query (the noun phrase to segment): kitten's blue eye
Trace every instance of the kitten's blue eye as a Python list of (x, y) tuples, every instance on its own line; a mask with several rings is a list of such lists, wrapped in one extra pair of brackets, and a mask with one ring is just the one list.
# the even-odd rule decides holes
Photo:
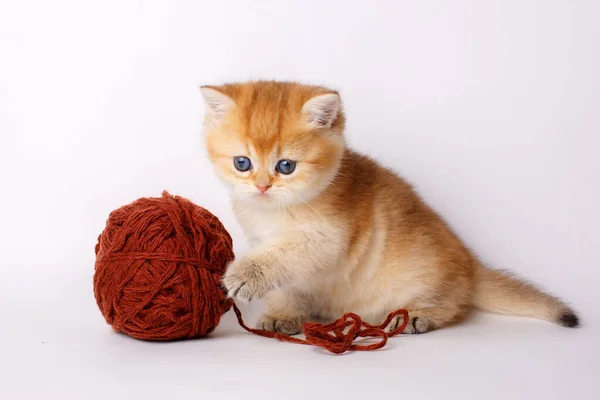
[(290, 174), (295, 170), (296, 166), (296, 162), (291, 160), (289, 160), (283, 159), (285, 160), (280, 160), (277, 164), (276, 168), (279, 173), (284, 174)]
[(244, 172), (249, 170), (252, 168), (252, 164), (249, 158), (243, 156), (239, 156), (234, 158), (234, 165), (237, 170)]

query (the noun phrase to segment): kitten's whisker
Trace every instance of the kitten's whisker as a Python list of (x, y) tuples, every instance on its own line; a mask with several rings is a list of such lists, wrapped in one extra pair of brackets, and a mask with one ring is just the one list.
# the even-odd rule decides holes
[(323, 220), (323, 221), (328, 222), (325, 218), (321, 215), (307, 202), (299, 195), (286, 188), (282, 188), (285, 190), (291, 195), (297, 198), (301, 201), (314, 212), (317, 216)]
[(278, 211), (280, 214), (283, 213), (283, 202), (281, 196), (277, 196), (277, 199)]
[[(293, 218), (297, 218), (298, 214), (298, 205), (296, 204), (292, 201), (288, 201), (288, 208), (290, 212), (290, 214)], [(293, 200), (293, 196), (288, 195), (288, 198)]]

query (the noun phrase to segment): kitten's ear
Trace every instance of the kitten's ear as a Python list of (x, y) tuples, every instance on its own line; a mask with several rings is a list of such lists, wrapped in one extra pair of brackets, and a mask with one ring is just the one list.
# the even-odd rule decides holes
[(329, 128), (335, 121), (338, 115), (340, 108), (340, 98), (338, 94), (332, 93), (314, 97), (306, 102), (301, 110), (308, 116), (308, 122), (316, 128)]
[(235, 107), (235, 103), (230, 97), (211, 87), (204, 86), (199, 89), (204, 99), (206, 106), (206, 112), (216, 121), (220, 121), (225, 117), (226, 113)]

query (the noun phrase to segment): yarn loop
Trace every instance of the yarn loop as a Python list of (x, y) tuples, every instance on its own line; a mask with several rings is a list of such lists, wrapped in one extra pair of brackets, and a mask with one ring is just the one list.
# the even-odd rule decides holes
[[(234, 308), (239, 324), (246, 330), (254, 334), (270, 338), (275, 338), (281, 341), (299, 344), (319, 346), (335, 354), (340, 354), (349, 351), (366, 351), (379, 349), (385, 346), (389, 337), (399, 334), (406, 328), (408, 321), (408, 312), (402, 308), (390, 313), (382, 324), (375, 326), (366, 323), (357, 315), (353, 313), (347, 313), (332, 323), (325, 325), (320, 323), (308, 322), (303, 325), (305, 340), (284, 334), (249, 328), (244, 324), (240, 309), (234, 304)], [(384, 330), (396, 315), (403, 315), (403, 323), (393, 331), (388, 333)], [(378, 338), (382, 339), (375, 343), (364, 345), (355, 344), (356, 338)]]

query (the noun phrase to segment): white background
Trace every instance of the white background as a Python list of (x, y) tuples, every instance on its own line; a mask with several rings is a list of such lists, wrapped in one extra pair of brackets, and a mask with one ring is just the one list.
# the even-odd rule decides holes
[[(596, 1), (429, 0), (415, 1), (111, 1), (0, 1), (0, 391), (1, 399), (69, 399), (262, 398), (367, 398), (522, 399), (597, 398), (600, 372), (599, 316), (600, 248), (598, 243), (600, 148), (600, 3)], [(229, 313), (213, 337), (206, 340), (161, 344), (139, 342), (111, 332), (98, 311), (92, 292), (95, 241), (110, 211), (143, 196), (158, 196), (164, 188), (207, 207), (225, 223), (240, 253), (247, 247), (228, 207), (226, 194), (207, 163), (201, 138), (203, 107), (197, 86), (253, 78), (291, 79), (331, 86), (341, 91), (348, 117), (347, 135), (352, 146), (402, 173), (489, 265), (511, 269), (569, 301), (581, 313), (583, 328), (570, 330), (534, 320), (477, 314), (461, 326), (424, 335), (393, 339), (385, 351), (334, 356), (312, 349), (245, 334)], [(247, 321), (253, 323), (263, 304), (243, 307)]]

